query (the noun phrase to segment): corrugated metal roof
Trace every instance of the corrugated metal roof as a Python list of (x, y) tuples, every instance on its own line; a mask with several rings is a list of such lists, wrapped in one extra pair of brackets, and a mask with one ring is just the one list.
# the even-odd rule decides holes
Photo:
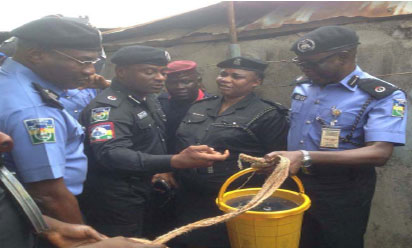
[(278, 2), (277, 6), (268, 14), (251, 23), (240, 28), (239, 31), (244, 30), (264, 29), (271, 28), (277, 28), (287, 24), (300, 24), (315, 21), (338, 17), (367, 17), (371, 18), (382, 17), (410, 14), (412, 13), (412, 2), (351, 2), (353, 1), (343, 2)]
[[(344, 1), (328, 2), (323, 1), (311, 2), (301, 2), (291, 1), (287, 2), (269, 1), (241, 1), (235, 2), (236, 22), (239, 39), (249, 39), (256, 37), (279, 35), (313, 29), (323, 25), (335, 25), (351, 23), (383, 18), (395, 18), (399, 16), (412, 14), (412, 2), (391, 2), (387, 1), (381, 2), (359, 2)], [(172, 46), (176, 44), (228, 39), (226, 1), (207, 7), (164, 19), (130, 27), (111, 30), (103, 32), (103, 40), (107, 48), (136, 43), (143, 43), (155, 46)]]

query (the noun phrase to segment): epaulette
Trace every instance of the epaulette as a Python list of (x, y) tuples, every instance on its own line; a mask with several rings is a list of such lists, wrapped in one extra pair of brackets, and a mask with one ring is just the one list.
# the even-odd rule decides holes
[(48, 89), (43, 88), (42, 86), (36, 83), (32, 82), (33, 87), (38, 91), (43, 101), (44, 102), (49, 106), (63, 110), (64, 108), (62, 104), (58, 101), (59, 96), (54, 92)]
[(289, 109), (286, 108), (286, 107), (279, 103), (264, 99), (261, 99), (262, 102), (263, 100), (263, 102), (275, 107), (278, 111), (280, 113), (284, 115), (288, 115)]
[(209, 96), (199, 100), (195, 101), (195, 103), (197, 103), (207, 101), (214, 100), (219, 98), (219, 96), (215, 96), (217, 95), (213, 96)]
[(120, 94), (122, 93), (117, 93), (109, 88), (106, 89), (95, 98), (96, 102), (109, 105), (113, 107), (118, 107), (121, 103), (123, 100), (123, 95)]
[(298, 77), (289, 85), (292, 86), (299, 85), (309, 81), (309, 79), (305, 76), (303, 75)]
[(360, 89), (361, 89), (369, 94), (373, 97), (379, 100), (380, 99), (384, 98), (390, 95), (394, 92), (398, 90), (404, 91), (398, 87), (390, 83), (374, 78), (366, 78), (364, 79), (359, 79), (357, 83)]

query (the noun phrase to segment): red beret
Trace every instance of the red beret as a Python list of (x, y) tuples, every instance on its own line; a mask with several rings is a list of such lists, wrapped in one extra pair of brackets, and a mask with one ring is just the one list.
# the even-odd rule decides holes
[(193, 70), (196, 69), (197, 65), (196, 62), (187, 60), (182, 60), (180, 61), (173, 61), (168, 64), (165, 73), (168, 74), (176, 73)]

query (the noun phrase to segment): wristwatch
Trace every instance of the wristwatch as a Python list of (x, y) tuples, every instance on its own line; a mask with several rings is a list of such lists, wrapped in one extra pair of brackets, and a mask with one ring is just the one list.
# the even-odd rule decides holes
[(311, 174), (311, 168), (310, 168), (312, 165), (312, 160), (308, 151), (304, 150), (299, 150), (303, 155), (302, 164), (301, 169), (304, 174)]

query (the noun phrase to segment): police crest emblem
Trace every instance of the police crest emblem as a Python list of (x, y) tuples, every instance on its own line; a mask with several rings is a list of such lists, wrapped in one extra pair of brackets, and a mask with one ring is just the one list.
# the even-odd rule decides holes
[(240, 66), (242, 62), (241, 58), (236, 58), (233, 62), (234, 65)]
[(310, 39), (305, 39), (297, 43), (297, 49), (302, 53), (308, 52), (309, 51), (313, 51), (315, 49), (316, 45), (314, 41)]
[(29, 134), (32, 144), (51, 143), (52, 143), (56, 142), (55, 131), (55, 127), (54, 120), (51, 118), (36, 118), (38, 119), (34, 119), (24, 120), (24, 122), (25, 126)]
[(90, 126), (89, 133), (90, 141), (91, 143), (96, 142), (100, 142), (110, 140), (110, 139), (115, 138), (114, 128), (114, 124), (111, 122), (105, 122), (107, 123), (102, 123), (96, 124), (91, 127)]
[(91, 110), (91, 122), (107, 121), (109, 119), (110, 107), (99, 107), (101, 108), (96, 108)]

